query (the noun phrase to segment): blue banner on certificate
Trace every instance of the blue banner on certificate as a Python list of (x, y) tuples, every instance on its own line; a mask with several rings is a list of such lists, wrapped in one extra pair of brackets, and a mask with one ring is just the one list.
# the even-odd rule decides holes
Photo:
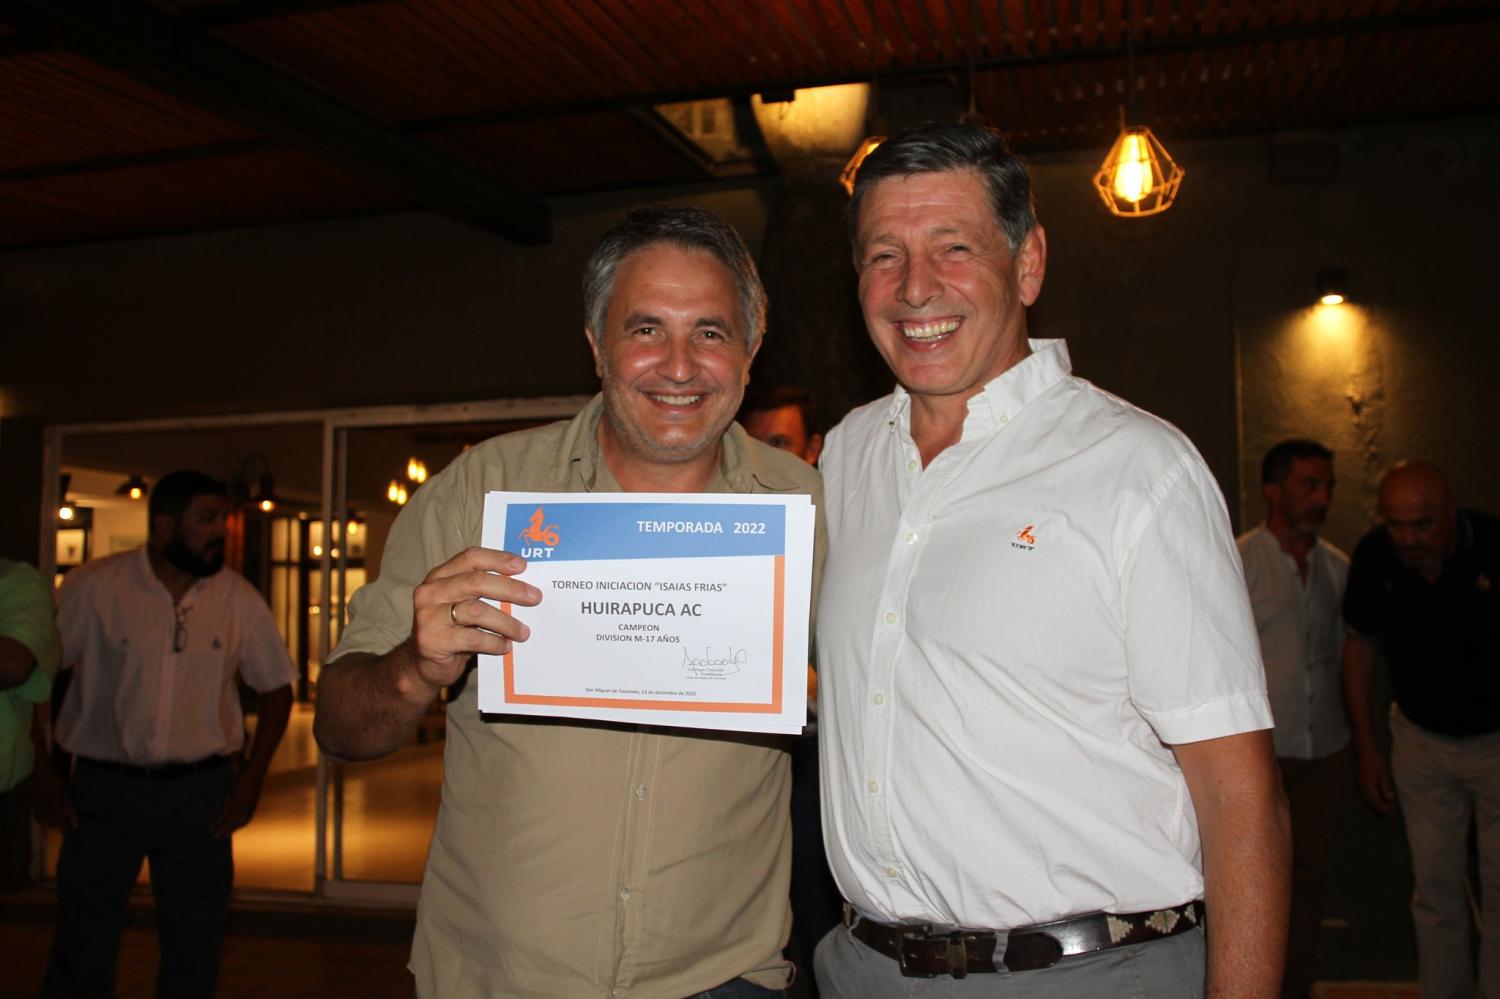
[(796, 733), (805, 725), (809, 614), (815, 513), (806, 495), (491, 492), (486, 496), (482, 544), (518, 553), (529, 562), (521, 577), (543, 592), (538, 607), (500, 606), (530, 626), (531, 638), (502, 656), (480, 656), (478, 698), (481, 711), (726, 730)]

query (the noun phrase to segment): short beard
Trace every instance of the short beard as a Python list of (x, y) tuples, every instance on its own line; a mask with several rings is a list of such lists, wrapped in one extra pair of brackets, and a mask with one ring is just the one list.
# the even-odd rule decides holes
[(222, 542), (211, 543), (202, 555), (189, 550), (180, 537), (174, 536), (168, 541), (163, 553), (166, 560), (176, 568), (193, 576), (202, 578), (214, 575), (222, 569), (224, 560), (224, 548)]

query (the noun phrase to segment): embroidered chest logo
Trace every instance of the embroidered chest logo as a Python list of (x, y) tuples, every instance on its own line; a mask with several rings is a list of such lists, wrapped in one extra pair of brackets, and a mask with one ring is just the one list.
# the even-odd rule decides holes
[(1018, 549), (1029, 551), (1034, 550), (1037, 540), (1033, 532), (1035, 525), (1030, 523), (1015, 534), (1015, 539), (1011, 543), (1011, 547)]

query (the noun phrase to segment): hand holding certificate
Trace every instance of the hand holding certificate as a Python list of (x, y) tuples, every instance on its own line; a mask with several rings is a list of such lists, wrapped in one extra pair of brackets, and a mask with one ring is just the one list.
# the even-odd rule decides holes
[(514, 551), (528, 561), (521, 578), (542, 592), (540, 604), (518, 611), (531, 636), (502, 655), (479, 656), (479, 707), (486, 712), (552, 715), (631, 723), (795, 734), (804, 726), (814, 511), (807, 495), (720, 494), (580, 494), (495, 492), (486, 496), (483, 546)]

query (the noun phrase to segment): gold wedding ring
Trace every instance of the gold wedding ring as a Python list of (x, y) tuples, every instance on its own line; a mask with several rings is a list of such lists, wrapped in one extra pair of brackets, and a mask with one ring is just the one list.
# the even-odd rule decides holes
[(461, 626), (457, 620), (456, 611), (457, 603), (455, 602), (450, 603), (450, 619), (453, 625), (461, 627)]

